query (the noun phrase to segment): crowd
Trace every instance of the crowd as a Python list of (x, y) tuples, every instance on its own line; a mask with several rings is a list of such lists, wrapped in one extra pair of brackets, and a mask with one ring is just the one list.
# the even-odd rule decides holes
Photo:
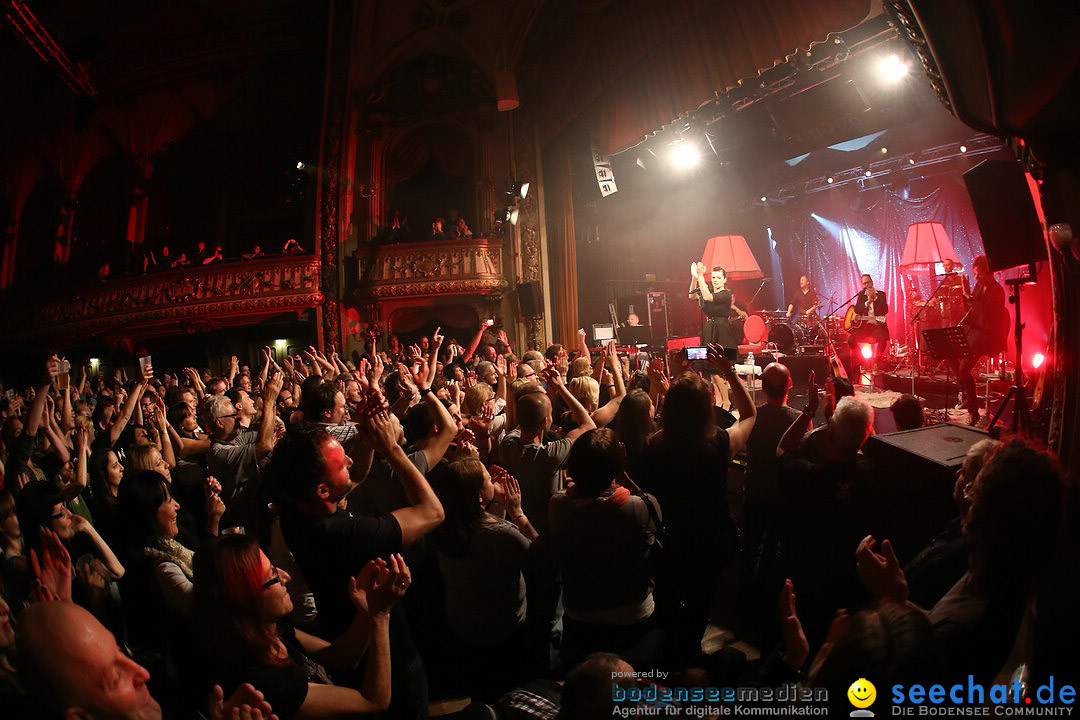
[[(584, 342), (515, 354), (504, 331), (492, 336), (488, 320), (466, 348), (436, 332), (415, 345), (369, 343), (349, 360), (311, 348), (300, 356), (277, 358), (269, 346), (251, 367), (234, 357), (223, 376), (189, 367), (160, 372), (150, 364), (75, 378), (56, 355), (43, 364), (36, 382), (1, 397), (3, 478), (0, 514), (4, 550), (0, 591), (0, 704), (6, 717), (325, 718), (377, 713), (396, 718), (427, 718), (431, 700), (467, 696), (473, 701), (458, 717), (584, 719), (612, 716), (612, 683), (633, 686), (635, 668), (667, 686), (776, 686), (791, 682), (828, 689), (840, 702), (853, 679), (867, 677), (879, 686), (973, 677), (984, 684), (1026, 662), (1030, 673), (1065, 674), (1049, 627), (1076, 627), (1065, 603), (1046, 600), (1062, 567), (1062, 476), (1052, 457), (1019, 439), (980, 442), (970, 449), (955, 486), (956, 519), (919, 553), (901, 559), (891, 540), (889, 475), (860, 450), (873, 431), (873, 410), (841, 383), (811, 381), (806, 407), (789, 408), (790, 372), (775, 362), (763, 370), (758, 407), (719, 347), (693, 364), (684, 355), (620, 357), (612, 343), (593, 357)], [(760, 651), (703, 651), (702, 640), (710, 623)]]

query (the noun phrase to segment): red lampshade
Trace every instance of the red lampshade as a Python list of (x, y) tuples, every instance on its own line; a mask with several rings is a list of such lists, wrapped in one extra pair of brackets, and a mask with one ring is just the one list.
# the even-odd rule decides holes
[(763, 274), (746, 241), (742, 236), (719, 236), (708, 239), (702, 260), (708, 274), (715, 266), (723, 267), (729, 280), (740, 280), (762, 278)]
[(900, 266), (903, 272), (918, 274), (929, 274), (933, 272), (935, 264), (950, 259), (959, 265), (959, 259), (945, 230), (939, 222), (922, 222), (910, 224)]

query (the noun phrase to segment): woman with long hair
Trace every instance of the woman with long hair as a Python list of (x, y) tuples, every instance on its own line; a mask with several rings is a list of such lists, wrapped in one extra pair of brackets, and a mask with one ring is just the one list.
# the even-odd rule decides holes
[(124, 468), (115, 452), (106, 448), (99, 448), (92, 451), (89, 460), (88, 470), (90, 491), (89, 496), (89, 504), (94, 520), (94, 524), (106, 542), (115, 547), (119, 541), (120, 521), (117, 509), (117, 493), (124, 472)]
[(627, 470), (631, 477), (639, 481), (643, 473), (643, 457), (648, 440), (657, 430), (654, 405), (647, 391), (639, 389), (632, 391), (623, 399), (615, 416), (612, 426), (625, 449)]
[(708, 383), (695, 373), (685, 373), (672, 381), (666, 396), (662, 419), (662, 429), (649, 440), (644, 460), (645, 472), (639, 481), (646, 490), (655, 494), (664, 510), (667, 537), (665, 543), (665, 564), (658, 569), (657, 594), (661, 620), (675, 637), (683, 661), (689, 661), (699, 652), (717, 579), (734, 556), (737, 533), (727, 505), (727, 471), (730, 460), (744, 448), (756, 417), (756, 408), (720, 347), (712, 346), (708, 357), (716, 372), (731, 385), (731, 396), (741, 419), (726, 430), (715, 425), (713, 395)]
[[(479, 697), (493, 700), (519, 682), (526, 642), (526, 596), (524, 575), (529, 547), (538, 535), (521, 509), (521, 492), (517, 481), (503, 471), (496, 470), (497, 486), (483, 464), (475, 458), (465, 457), (441, 467), (432, 479), (432, 485), (445, 511), (445, 521), (431, 534), (445, 586), (445, 609), (454, 644), (464, 660), (461, 666), (470, 668), (465, 679), (470, 685), (469, 691)], [(499, 513), (488, 512), (498, 504)]]
[[(389, 611), (411, 584), (410, 572), (400, 555), (391, 556), (389, 563), (374, 559), (349, 584), (349, 594), (358, 612), (347, 630), (331, 643), (292, 627), (285, 619), (293, 607), (286, 586), (291, 576), (271, 563), (252, 536), (228, 534), (201, 547), (195, 556), (194, 614), (214, 677), (228, 691), (246, 681), (262, 692), (280, 719), (346, 717), (385, 710), (389, 706), (391, 667), (389, 640)], [(356, 668), (367, 650), (361, 690), (333, 685), (328, 670), (347, 672)]]

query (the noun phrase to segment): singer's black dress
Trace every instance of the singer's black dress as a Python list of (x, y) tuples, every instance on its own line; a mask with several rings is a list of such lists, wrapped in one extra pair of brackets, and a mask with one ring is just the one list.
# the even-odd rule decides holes
[(734, 329), (729, 318), (732, 312), (732, 292), (726, 289), (718, 292), (713, 291), (713, 301), (706, 301), (699, 296), (699, 305), (707, 317), (703, 327), (701, 340), (702, 344), (716, 343), (725, 347), (737, 347), (741, 338), (736, 338)]

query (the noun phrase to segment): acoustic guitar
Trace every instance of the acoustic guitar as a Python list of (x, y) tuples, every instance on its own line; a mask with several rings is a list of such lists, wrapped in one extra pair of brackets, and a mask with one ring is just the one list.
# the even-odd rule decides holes
[(850, 306), (845, 314), (844, 323), (844, 329), (848, 331), (857, 330), (869, 325), (885, 323), (885, 317), (881, 316), (859, 315), (856, 312), (854, 306)]

